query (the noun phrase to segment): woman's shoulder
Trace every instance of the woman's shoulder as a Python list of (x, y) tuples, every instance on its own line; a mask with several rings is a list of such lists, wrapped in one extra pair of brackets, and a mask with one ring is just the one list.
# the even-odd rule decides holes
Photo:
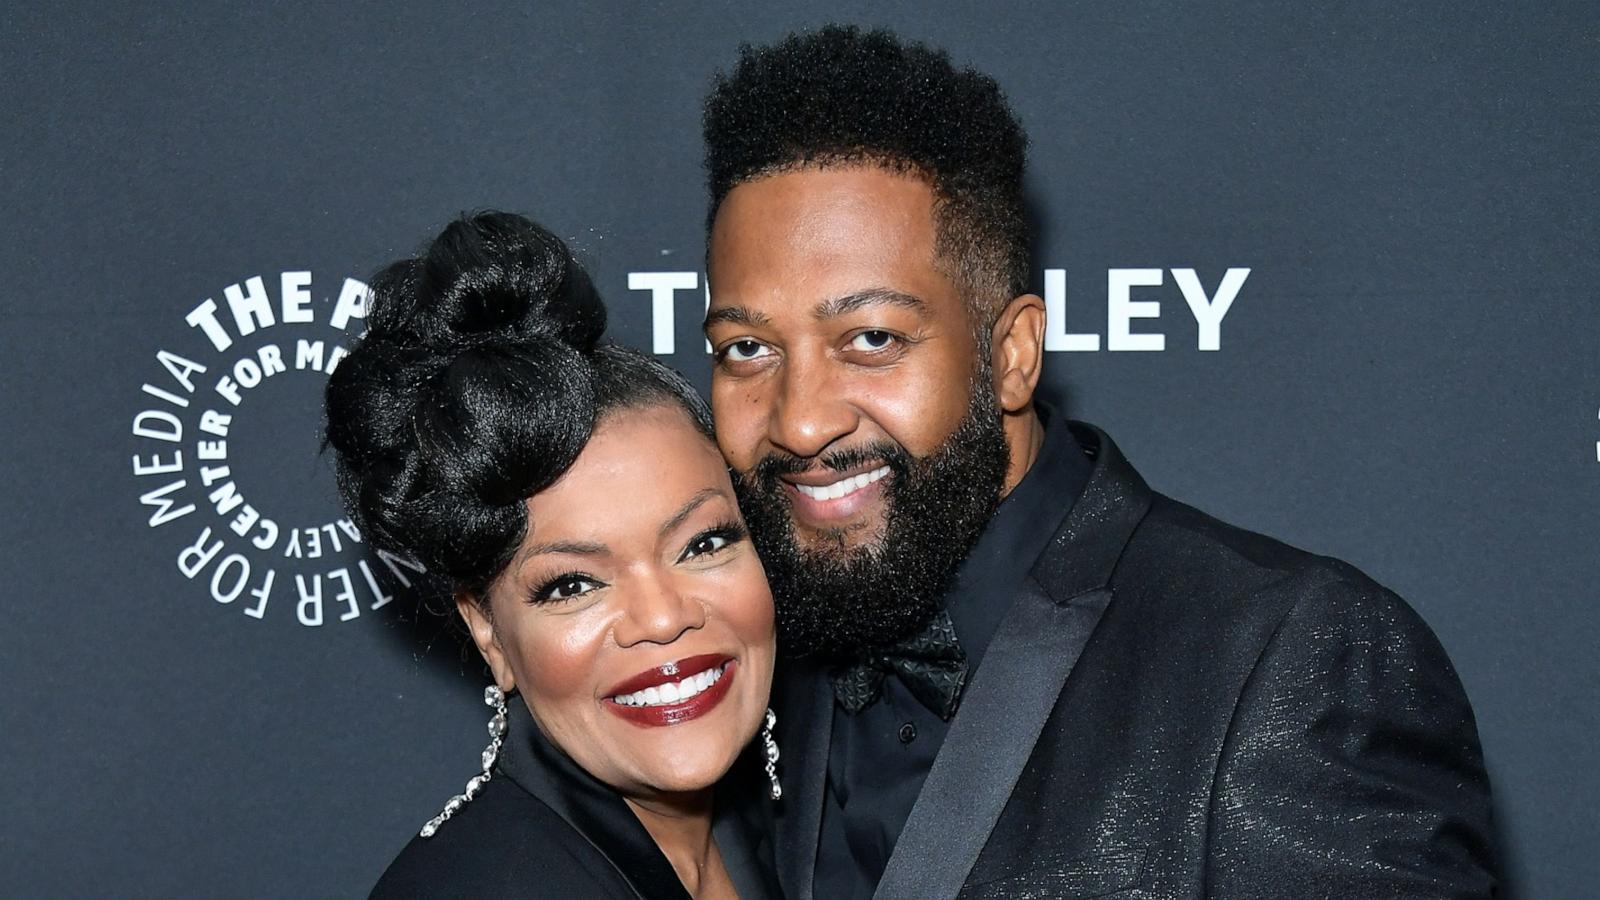
[(399, 900), (403, 898), (543, 898), (634, 896), (608, 861), (582, 836), (541, 800), (505, 781), (497, 780), (440, 826), (431, 838), (413, 837), (387, 869), (371, 893), (372, 900)]

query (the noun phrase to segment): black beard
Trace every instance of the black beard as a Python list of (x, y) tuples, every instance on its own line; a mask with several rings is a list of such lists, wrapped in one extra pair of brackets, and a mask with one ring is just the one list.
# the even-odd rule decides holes
[[(893, 644), (917, 632), (943, 605), (946, 590), (997, 507), (1010, 459), (999, 408), (989, 377), (976, 378), (968, 411), (953, 433), (929, 456), (917, 459), (892, 440), (825, 454), (814, 462), (785, 454), (768, 455), (748, 473), (735, 475), (735, 489), (774, 594), (780, 651), (784, 656), (846, 659)], [(790, 506), (778, 477), (822, 467), (840, 472), (877, 460), (888, 466), (883, 533), (879, 542), (847, 550), (845, 532), (824, 533), (822, 548), (807, 550), (797, 544)]]

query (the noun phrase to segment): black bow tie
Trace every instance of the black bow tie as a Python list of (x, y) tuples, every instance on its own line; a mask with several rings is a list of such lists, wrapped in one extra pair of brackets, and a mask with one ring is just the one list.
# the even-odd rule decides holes
[(831, 675), (836, 699), (847, 712), (854, 714), (869, 706), (880, 695), (885, 675), (894, 674), (921, 703), (945, 721), (949, 721), (956, 711), (968, 672), (966, 656), (957, 638), (953, 624), (947, 613), (939, 611), (922, 631), (894, 645), (865, 655), (857, 661), (836, 669)]

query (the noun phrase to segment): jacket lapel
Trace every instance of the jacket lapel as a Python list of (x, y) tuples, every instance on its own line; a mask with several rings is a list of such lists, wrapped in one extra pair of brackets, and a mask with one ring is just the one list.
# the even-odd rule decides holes
[[(1149, 508), (1151, 492), (1103, 432), (1073, 422), (1074, 436), (1096, 462), (1087, 486), (1034, 566), (984, 656), (902, 832), (874, 897), (883, 900), (953, 898), (958, 894), (1000, 816), (1069, 675), (1112, 596), (1107, 584), (1132, 532)], [(807, 885), (814, 858), (816, 826), (812, 828), (813, 855), (805, 858)]]
[(781, 753), (777, 769), (784, 796), (774, 804), (775, 861), (783, 896), (808, 900), (812, 897), (832, 726), (833, 691), (824, 673), (807, 663), (796, 663), (783, 675), (773, 700), (778, 718), (773, 732)]
[(520, 696), (509, 702), (509, 730), (496, 767), (499, 772), (551, 808), (587, 841), (611, 866), (624, 893), (648, 900), (688, 900), (689, 896), (666, 857), (618, 793), (589, 774), (540, 733)]

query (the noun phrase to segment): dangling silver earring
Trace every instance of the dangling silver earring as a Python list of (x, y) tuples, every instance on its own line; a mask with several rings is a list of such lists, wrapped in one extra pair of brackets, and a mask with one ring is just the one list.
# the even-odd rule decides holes
[(458, 811), (463, 805), (476, 797), (492, 776), (492, 770), (502, 746), (507, 727), (507, 711), (504, 692), (496, 685), (490, 685), (484, 690), (484, 704), (495, 708), (495, 713), (487, 725), (492, 740), (481, 756), (482, 772), (469, 780), (463, 792), (450, 798), (441, 812), (423, 826), (420, 832), (421, 837), (428, 838), (434, 835), (440, 825)]
[(780, 799), (782, 795), (782, 789), (776, 773), (776, 764), (780, 756), (778, 747), (773, 735), (772, 730), (776, 723), (776, 715), (769, 707), (766, 711), (762, 736), (765, 747), (765, 770), (770, 783), (770, 798), (775, 801)]

